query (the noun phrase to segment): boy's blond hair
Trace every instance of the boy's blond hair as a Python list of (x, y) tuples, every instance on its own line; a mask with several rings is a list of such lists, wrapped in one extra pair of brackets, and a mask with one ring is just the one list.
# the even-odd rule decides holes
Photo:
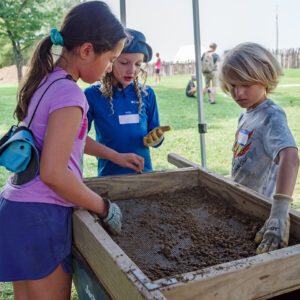
[(230, 94), (234, 86), (241, 85), (247, 85), (262, 84), (266, 89), (267, 94), (273, 91), (276, 87), (279, 81), (280, 76), (283, 75), (282, 68), (277, 60), (269, 51), (259, 44), (247, 42), (238, 45), (226, 53), (221, 61), (219, 74), (220, 86), (225, 93)]

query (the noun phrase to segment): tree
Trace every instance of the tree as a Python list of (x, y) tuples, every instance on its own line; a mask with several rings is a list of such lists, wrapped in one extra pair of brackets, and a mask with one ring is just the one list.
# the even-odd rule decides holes
[(0, 36), (1, 38), (10, 40), (12, 46), (14, 58), (18, 73), (18, 81), (20, 82), (22, 78), (22, 67), (24, 64), (24, 59), (23, 54), (26, 49), (34, 44), (36, 40), (38, 40), (45, 36), (45, 32), (48, 33), (52, 25), (58, 24), (64, 11), (64, 7), (58, 6), (58, 0), (51, 1), (39, 0), (0, 0)]
[(6, 38), (1, 38), (0, 41), (0, 68), (10, 65), (14, 64), (14, 59), (12, 53), (11, 41)]

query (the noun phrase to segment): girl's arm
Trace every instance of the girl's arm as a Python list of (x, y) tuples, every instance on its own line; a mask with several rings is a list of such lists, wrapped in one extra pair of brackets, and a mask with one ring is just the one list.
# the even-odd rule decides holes
[(284, 149), (279, 152), (279, 164), (276, 185), (276, 194), (284, 194), (290, 196), (292, 196), (294, 188), (296, 183), (299, 166), (299, 162), (298, 151), (295, 147), (289, 147)]
[(86, 154), (98, 157), (109, 160), (125, 168), (129, 168), (134, 170), (137, 172), (141, 172), (144, 168), (144, 158), (140, 156), (133, 153), (119, 153), (112, 149), (102, 144), (97, 142), (88, 136), (86, 142), (85, 150), (84, 150)]
[(68, 169), (68, 165), (74, 141), (76, 137), (82, 117), (82, 108), (73, 106), (75, 107), (67, 107), (56, 110), (50, 114), (48, 121), (43, 148), (41, 155), (40, 168), (40, 176), (42, 181), (64, 199), (76, 205), (98, 213), (103, 218), (107, 217), (108, 209), (107, 203), (97, 194), (88, 188), (72, 171)]

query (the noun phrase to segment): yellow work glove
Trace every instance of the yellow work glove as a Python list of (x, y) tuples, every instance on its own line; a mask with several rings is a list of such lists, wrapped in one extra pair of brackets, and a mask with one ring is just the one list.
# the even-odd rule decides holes
[(170, 130), (170, 126), (158, 126), (149, 132), (148, 135), (143, 138), (143, 140), (144, 146), (148, 147), (152, 146), (152, 147), (157, 145), (162, 141), (164, 133), (165, 132)]
[(290, 225), (289, 210), (292, 199), (290, 196), (282, 194), (273, 194), (273, 201), (270, 215), (268, 219), (263, 226), (260, 231), (256, 233), (255, 242), (259, 245), (256, 251), (257, 254), (260, 254), (288, 246)]

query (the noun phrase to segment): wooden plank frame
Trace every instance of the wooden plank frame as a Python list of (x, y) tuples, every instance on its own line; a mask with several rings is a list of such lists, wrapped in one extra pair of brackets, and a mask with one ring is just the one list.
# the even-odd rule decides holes
[[(85, 210), (79, 208), (73, 215), (73, 221), (74, 243), (86, 260), (96, 275), (114, 300), (153, 299), (187, 300), (192, 299), (264, 299), (300, 288), (300, 244), (256, 256), (218, 265), (189, 273), (181, 274), (183, 280), (179, 281), (175, 278), (163, 278), (152, 282), (113, 240), (91, 214)], [(169, 154), (168, 160), (178, 166), (186, 168), (139, 174), (112, 176), (84, 179), (85, 183), (96, 192), (113, 200), (146, 197), (154, 193), (165, 191), (173, 192), (188, 187), (203, 186), (209, 189), (211, 193), (230, 200), (235, 207), (249, 214), (265, 220), (269, 213), (271, 205), (270, 200), (234, 182), (175, 155)], [(291, 209), (291, 234), (300, 240), (300, 213)]]

